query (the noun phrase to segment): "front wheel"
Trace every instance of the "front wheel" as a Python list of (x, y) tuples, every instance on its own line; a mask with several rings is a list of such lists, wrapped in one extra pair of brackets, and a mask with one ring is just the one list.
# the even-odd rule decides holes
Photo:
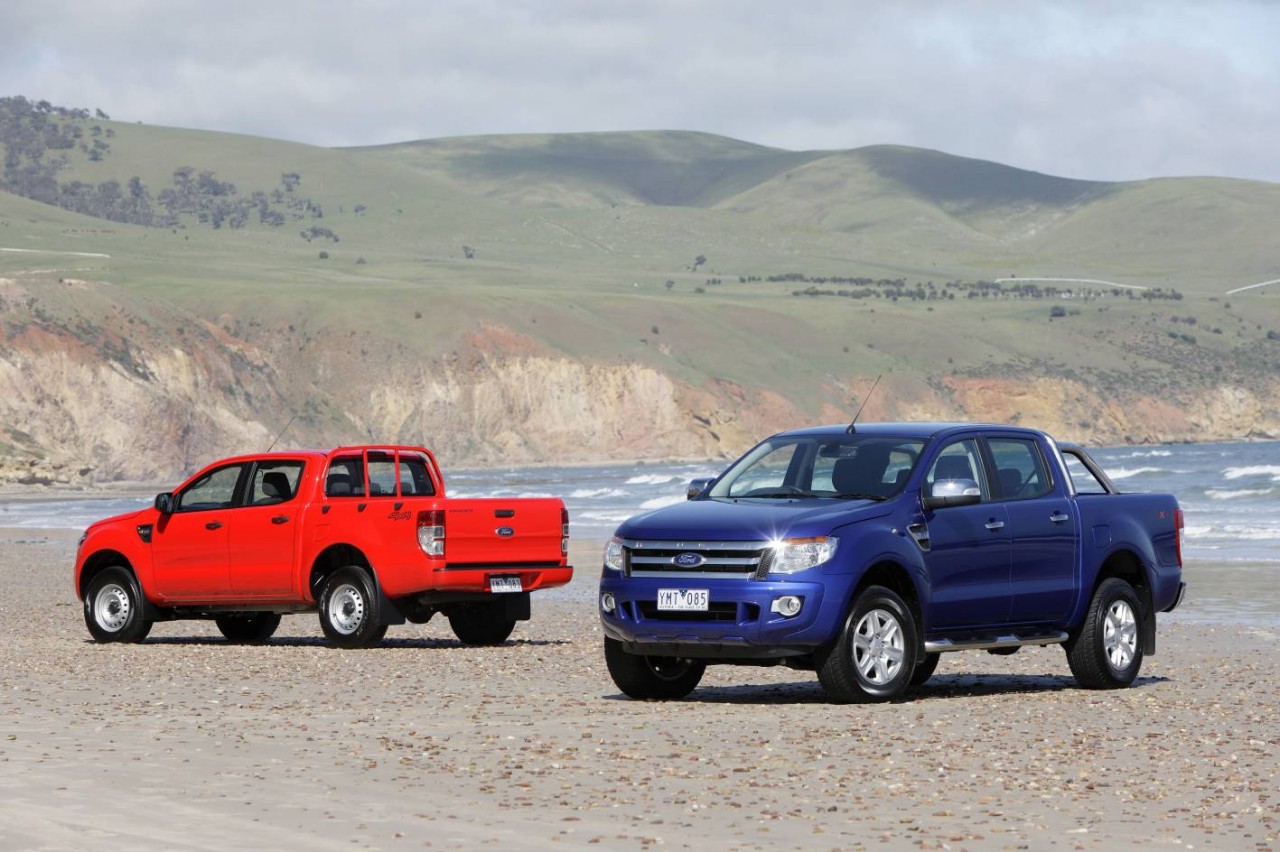
[(859, 595), (854, 604), (838, 639), (817, 656), (819, 681), (832, 701), (839, 703), (860, 703), (889, 700), (902, 694), (912, 682), (918, 655), (918, 643), (914, 619), (909, 608), (898, 594), (886, 587), (870, 586)]
[(347, 566), (334, 571), (323, 584), (319, 600), (319, 618), (322, 629), (329, 642), (336, 647), (350, 649), (367, 647), (381, 641), (386, 632), (386, 626), (381, 623), (378, 600), (373, 580), (367, 571), (357, 566)]
[(910, 686), (920, 686), (925, 684), (933, 675), (940, 661), (941, 653), (937, 652), (931, 652), (922, 654), (913, 671), (910, 681)]
[(1142, 630), (1139, 620), (1140, 605), (1136, 593), (1130, 584), (1121, 579), (1113, 577), (1103, 581), (1096, 590), (1083, 625), (1065, 646), (1070, 668), (1078, 683), (1086, 688), (1107, 689), (1129, 686), (1136, 678), (1143, 660)]
[(84, 617), (89, 631), (97, 642), (139, 643), (148, 635), (153, 623), (143, 617), (143, 602), (136, 579), (130, 571), (122, 567), (115, 566), (103, 570), (91, 580), (84, 598)]
[(615, 684), (624, 694), (636, 699), (663, 699), (667, 700), (684, 698), (696, 688), (705, 671), (706, 665), (700, 661), (683, 658), (629, 654), (619, 641), (605, 637), (604, 644), (606, 665)]
[(252, 644), (265, 642), (274, 634), (281, 621), (281, 615), (273, 613), (257, 613), (248, 615), (235, 615), (221, 616), (215, 619), (216, 625), (225, 638), (234, 643)]

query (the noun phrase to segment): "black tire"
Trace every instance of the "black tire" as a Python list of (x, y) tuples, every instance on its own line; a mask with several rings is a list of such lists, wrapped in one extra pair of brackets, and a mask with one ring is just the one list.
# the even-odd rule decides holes
[(479, 646), (499, 645), (506, 641), (513, 631), (517, 620), (506, 616), (503, 608), (496, 604), (476, 604), (453, 609), (448, 615), (450, 625), (457, 638), (466, 645)]
[(379, 601), (373, 581), (368, 571), (358, 566), (346, 566), (335, 571), (324, 581), (319, 600), (319, 620), (326, 638), (335, 647), (349, 649), (363, 648), (380, 642), (386, 633), (386, 625), (382, 624)]
[(705, 672), (706, 664), (696, 660), (672, 657), (629, 654), (618, 641), (605, 637), (604, 648), (606, 664), (613, 681), (622, 692), (632, 698), (644, 700), (651, 699), (670, 700), (684, 698), (696, 688)]
[(919, 652), (915, 621), (909, 608), (898, 594), (885, 587), (871, 585), (858, 596), (837, 640), (817, 655), (818, 678), (829, 698), (835, 703), (859, 703), (890, 700), (902, 694), (911, 684)]
[(142, 641), (151, 630), (152, 622), (143, 618), (143, 602), (136, 579), (132, 572), (122, 567), (115, 566), (105, 569), (93, 577), (86, 591), (83, 607), (86, 624), (91, 635), (98, 642), (138, 643)]
[(941, 657), (941, 653), (935, 652), (926, 652), (921, 655), (919, 661), (914, 668), (910, 681), (911, 686), (922, 686), (931, 678), (937, 667)]
[(1128, 686), (1137, 678), (1144, 656), (1140, 602), (1134, 589), (1124, 580), (1112, 577), (1105, 580), (1097, 587), (1084, 622), (1079, 630), (1071, 636), (1065, 647), (1070, 668), (1078, 683), (1085, 688), (1110, 689)]
[(255, 644), (267, 641), (275, 632), (281, 621), (281, 615), (274, 613), (254, 613), (250, 614), (221, 616), (215, 619), (216, 625), (225, 638), (234, 643)]

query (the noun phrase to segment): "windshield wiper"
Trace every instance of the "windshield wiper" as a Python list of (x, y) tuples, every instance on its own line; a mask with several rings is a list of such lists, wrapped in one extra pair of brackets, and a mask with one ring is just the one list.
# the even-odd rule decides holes
[(740, 498), (759, 499), (812, 499), (821, 496), (810, 492), (796, 491), (777, 491), (775, 492), (760, 492), (762, 493), (751, 492), (741, 495)]
[(834, 496), (838, 499), (847, 500), (858, 499), (862, 499), (880, 502), (888, 499), (886, 496), (867, 493), (842, 493)]

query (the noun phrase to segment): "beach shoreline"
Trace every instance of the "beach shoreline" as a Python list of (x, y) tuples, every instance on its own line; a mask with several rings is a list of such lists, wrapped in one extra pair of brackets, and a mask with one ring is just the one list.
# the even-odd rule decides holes
[(1279, 631), (1267, 627), (1203, 624), (1177, 614), (1162, 616), (1159, 648), (1130, 690), (1092, 691), (1076, 688), (1060, 648), (1029, 649), (1008, 658), (975, 653), (945, 654), (935, 678), (904, 702), (851, 706), (829, 705), (811, 672), (714, 666), (688, 701), (634, 702), (621, 697), (604, 668), (593, 590), (599, 572), (597, 542), (574, 542), (575, 580), (566, 594), (534, 594), (533, 614), (501, 648), (466, 648), (455, 641), (445, 619), (392, 628), (382, 648), (340, 652), (324, 646), (314, 614), (286, 617), (275, 640), (264, 646), (228, 645), (210, 622), (161, 622), (141, 646), (91, 644), (70, 585), (75, 538), (23, 530), (25, 541), (0, 535), (0, 559), (10, 590), (0, 608), (0, 668), (7, 674), (0, 698), (0, 817), (8, 828), (0, 849), (298, 849), (545, 848), (763, 848), (767, 847), (956, 849), (1269, 848), (1280, 839), (1280, 720), (1269, 710), (1280, 703)]

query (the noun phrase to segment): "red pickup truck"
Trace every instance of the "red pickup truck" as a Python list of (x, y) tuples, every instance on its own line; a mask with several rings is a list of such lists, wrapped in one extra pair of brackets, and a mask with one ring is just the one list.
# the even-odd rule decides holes
[(469, 645), (503, 643), (519, 620), (530, 619), (529, 592), (569, 583), (567, 510), (558, 498), (449, 498), (436, 459), (426, 448), (410, 446), (360, 446), (321, 451), (280, 452), (229, 458), (205, 467), (174, 491), (157, 495), (153, 507), (98, 521), (85, 530), (76, 555), (75, 585), (89, 632), (97, 641), (140, 642), (156, 620), (213, 619), (226, 639), (238, 642), (264, 642), (278, 627), (282, 614), (316, 610), (325, 636), (335, 647), (356, 648), (378, 644), (392, 624), (427, 622), (435, 613), (445, 613), (457, 638)]

